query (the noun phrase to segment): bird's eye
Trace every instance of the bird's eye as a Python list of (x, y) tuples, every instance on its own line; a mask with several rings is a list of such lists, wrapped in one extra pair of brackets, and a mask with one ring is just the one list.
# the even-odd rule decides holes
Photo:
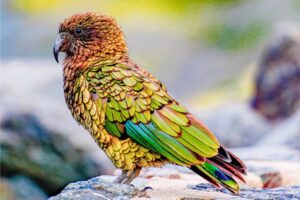
[(77, 35), (81, 35), (83, 31), (82, 30), (81, 28), (77, 27), (75, 30), (75, 34)]

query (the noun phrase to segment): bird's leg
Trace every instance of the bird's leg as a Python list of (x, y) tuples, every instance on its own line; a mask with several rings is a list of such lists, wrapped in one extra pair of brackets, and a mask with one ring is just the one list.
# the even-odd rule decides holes
[(124, 184), (128, 184), (132, 182), (134, 178), (136, 178), (139, 174), (142, 168), (140, 167), (136, 167), (136, 168), (128, 173), (125, 179), (123, 179), (122, 183)]
[(127, 178), (129, 171), (125, 170), (123, 170), (121, 174), (122, 175), (120, 175), (112, 182), (115, 183), (122, 183), (124, 180), (125, 179)]

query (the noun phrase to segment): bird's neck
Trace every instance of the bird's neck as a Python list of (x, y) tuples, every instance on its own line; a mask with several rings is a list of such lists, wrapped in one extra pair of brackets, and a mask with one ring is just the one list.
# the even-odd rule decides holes
[(91, 53), (84, 53), (76, 55), (67, 55), (65, 59), (64, 60), (63, 66), (64, 66), (63, 70), (64, 76), (65, 81), (71, 81), (75, 79), (78, 74), (87, 70), (92, 67), (97, 65), (99, 66), (107, 64), (111, 64), (123, 62), (129, 60), (128, 55), (127, 53), (104, 54), (102, 53), (95, 53), (89, 52)]
[[(87, 58), (88, 57), (82, 56), (69, 56), (67, 55), (64, 61), (63, 73), (64, 83), (64, 91), (65, 95), (71, 94), (71, 92), (73, 89), (76, 79), (85, 71), (89, 69), (94, 66), (99, 66), (109, 64), (126, 63), (131, 62), (129, 58), (126, 54), (122, 54), (124, 55), (117, 55), (113, 57), (107, 57), (91, 56)], [(65, 99), (68, 99), (67, 95)]]

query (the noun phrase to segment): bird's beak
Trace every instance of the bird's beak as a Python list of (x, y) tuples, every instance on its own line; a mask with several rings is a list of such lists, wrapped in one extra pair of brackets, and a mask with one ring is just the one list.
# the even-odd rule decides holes
[(53, 47), (53, 54), (55, 59), (58, 64), (59, 62), (58, 58), (59, 54), (63, 39), (62, 40), (60, 33), (56, 39), (55, 43)]

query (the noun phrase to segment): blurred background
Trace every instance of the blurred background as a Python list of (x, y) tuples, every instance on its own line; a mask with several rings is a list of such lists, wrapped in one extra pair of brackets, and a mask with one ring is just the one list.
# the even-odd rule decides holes
[(255, 159), (270, 160), (283, 159), (300, 160), (300, 116), (299, 112), (300, 84), (300, 0), (294, 0), (209, 0), (195, 1), (173, 0), (133, 1), (115, 0), (111, 1), (97, 0), (86, 1), (30, 0), (1, 0), (1, 111), (0, 115), (1, 125), (1, 182), (0, 186), (2, 199), (44, 199), (59, 192), (67, 184), (74, 181), (86, 179), (102, 174), (111, 174), (115, 169), (86, 131), (73, 120), (64, 100), (62, 85), (62, 65), (56, 63), (52, 54), (52, 47), (57, 34), (59, 22), (77, 12), (95, 11), (115, 17), (121, 26), (126, 36), (131, 58), (159, 78), (168, 87), (170, 94), (206, 123), (227, 147), (236, 148), (243, 159)]

